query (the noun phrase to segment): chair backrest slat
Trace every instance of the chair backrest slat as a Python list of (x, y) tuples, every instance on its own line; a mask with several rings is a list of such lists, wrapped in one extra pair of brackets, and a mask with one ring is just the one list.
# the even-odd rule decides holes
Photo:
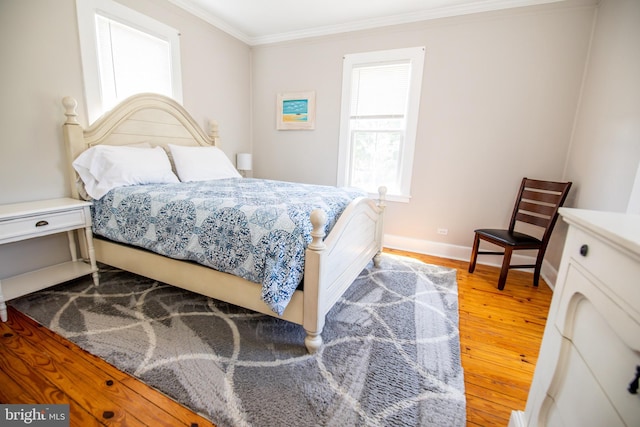
[(554, 205), (557, 204), (561, 197), (562, 193), (557, 193), (534, 191), (530, 189), (525, 189), (522, 195), (522, 199), (530, 200), (540, 202), (552, 204)]
[(516, 221), (525, 222), (534, 225), (545, 228), (547, 227), (551, 219), (550, 217), (540, 217), (527, 214), (519, 211), (516, 215)]
[(535, 188), (541, 190), (557, 192), (563, 192), (565, 189), (567, 183), (563, 182), (544, 181), (540, 180), (529, 179), (525, 178), (526, 182), (526, 187), (531, 188)]
[(546, 204), (531, 203), (527, 201), (522, 201), (519, 205), (519, 211), (525, 211), (547, 217), (548, 218), (554, 215), (556, 210), (555, 206), (551, 206)]
[(572, 183), (546, 181), (529, 179), (525, 177), (522, 181), (519, 192), (510, 223), (509, 229), (513, 231), (517, 222), (522, 222), (534, 225), (545, 229), (544, 233), (543, 240), (547, 240), (554, 226), (558, 216), (557, 210), (565, 201)]

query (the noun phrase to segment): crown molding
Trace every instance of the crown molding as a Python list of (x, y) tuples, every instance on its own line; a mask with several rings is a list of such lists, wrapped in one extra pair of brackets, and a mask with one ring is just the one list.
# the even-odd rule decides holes
[(272, 34), (261, 36), (252, 37), (242, 32), (216, 16), (186, 0), (169, 0), (170, 2), (245, 43), (251, 46), (262, 45), (313, 37), (317, 37), (389, 26), (478, 13), (560, 2), (567, 0), (487, 0), (478, 2), (441, 7), (426, 10), (371, 19), (353, 21), (340, 24), (315, 27), (303, 30)]
[(253, 45), (252, 38), (216, 16), (200, 7), (195, 5), (191, 1), (185, 0), (167, 0), (171, 3), (184, 10), (201, 19), (222, 31), (243, 42), (249, 45)]
[(443, 7), (403, 14), (387, 16), (379, 18), (349, 22), (342, 24), (310, 28), (305, 30), (269, 35), (251, 38), (251, 45), (261, 45), (305, 38), (316, 37), (383, 27), (457, 16), (528, 6), (559, 2), (565, 0), (489, 0), (479, 3), (455, 5), (456, 6)]

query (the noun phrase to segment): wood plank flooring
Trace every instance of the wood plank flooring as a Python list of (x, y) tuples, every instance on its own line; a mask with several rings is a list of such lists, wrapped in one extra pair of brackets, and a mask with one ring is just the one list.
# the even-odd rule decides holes
[[(127, 425), (136, 426), (212, 426), (211, 422), (176, 403), (162, 394), (97, 358), (10, 308), (8, 322), (0, 324), (0, 403), (70, 403), (71, 426)], [(458, 272), (461, 354), (465, 377), (468, 426), (506, 426), (512, 410), (523, 410), (535, 366), (552, 293), (544, 282), (537, 289), (531, 285), (531, 273), (511, 270), (504, 292), (496, 289), (498, 274), (497, 268), (478, 265), (474, 274), (467, 273), (467, 262), (446, 259), (392, 250), (386, 252), (415, 257), (425, 262), (456, 268)]]

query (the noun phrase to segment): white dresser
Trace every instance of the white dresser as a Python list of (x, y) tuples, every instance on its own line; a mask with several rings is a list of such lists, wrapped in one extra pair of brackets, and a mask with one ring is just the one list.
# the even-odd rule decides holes
[(559, 212), (569, 226), (565, 247), (537, 364), (525, 411), (513, 411), (509, 426), (566, 426), (595, 427), (640, 426), (640, 393), (632, 394), (640, 366), (640, 215), (632, 215), (563, 208)]

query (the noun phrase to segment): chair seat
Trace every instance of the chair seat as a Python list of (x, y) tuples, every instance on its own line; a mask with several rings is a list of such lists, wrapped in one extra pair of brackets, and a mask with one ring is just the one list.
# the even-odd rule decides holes
[(474, 232), (490, 240), (496, 241), (509, 246), (519, 246), (517, 247), (525, 246), (533, 248), (537, 248), (542, 244), (541, 240), (529, 235), (515, 231), (511, 232), (506, 229), (478, 229)]

